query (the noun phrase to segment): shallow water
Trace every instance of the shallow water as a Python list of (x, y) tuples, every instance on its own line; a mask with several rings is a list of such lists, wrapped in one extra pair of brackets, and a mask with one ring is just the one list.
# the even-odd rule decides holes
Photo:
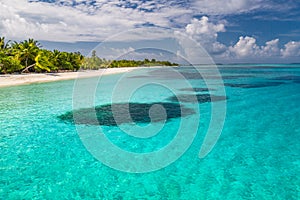
[[(249, 66), (245, 68), (234, 66), (220, 66), (220, 71), (225, 85), (226, 97), (214, 102), (214, 96), (219, 96), (219, 87), (216, 74), (210, 72), (209, 68), (201, 69), (207, 74), (206, 78), (217, 84), (205, 85), (201, 74), (191, 67), (183, 67), (171, 69), (141, 69), (130, 73), (105, 76), (98, 83), (96, 78), (81, 79), (77, 99), (79, 103), (74, 107), (74, 80), (0, 88), (0, 151), (1, 155), (0, 170), (0, 199), (206, 199), (300, 199), (300, 147), (299, 143), (300, 133), (300, 87), (299, 82), (300, 68), (295, 67)], [(199, 125), (196, 137), (188, 150), (177, 160), (166, 167), (156, 171), (147, 173), (126, 173), (111, 168), (101, 163), (90, 154), (81, 141), (74, 122), (62, 120), (59, 116), (80, 109), (92, 109), (85, 97), (90, 96), (89, 84), (97, 82), (98, 86), (94, 91), (95, 97), (92, 101), (95, 106), (108, 105), (130, 102), (142, 105), (160, 102), (167, 104), (179, 104), (195, 111), (179, 117), (176, 109), (176, 116), (167, 120), (154, 121), (147, 131), (158, 131), (157, 135), (146, 138), (139, 138), (125, 134), (121, 127), (102, 124), (101, 129), (109, 140), (122, 149), (137, 153), (145, 153), (160, 150), (175, 138), (181, 123), (185, 122), (183, 131), (189, 133), (195, 125)], [(201, 160), (198, 155), (211, 118), (211, 107), (213, 103), (223, 102), (225, 98), (227, 103), (226, 118), (220, 137), (212, 151)], [(125, 128), (132, 131), (148, 126), (150, 122), (147, 112), (139, 112), (137, 124), (123, 122)], [(97, 125), (81, 123), (77, 125), (89, 131), (97, 130)], [(134, 85), (142, 85), (146, 79), (153, 82), (137, 89), (131, 93)], [(200, 107), (200, 120), (195, 122), (197, 111)], [(116, 84), (121, 88), (116, 93)], [(213, 94), (210, 100), (206, 94)], [(176, 76), (179, 71), (183, 76)], [(122, 78), (124, 82), (117, 82)], [(171, 85), (173, 90), (167, 87)], [(130, 97), (125, 96), (129, 93)]]

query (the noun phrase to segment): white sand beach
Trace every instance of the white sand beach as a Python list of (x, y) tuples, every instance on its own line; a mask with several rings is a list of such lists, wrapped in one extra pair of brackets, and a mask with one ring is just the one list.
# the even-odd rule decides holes
[(37, 83), (48, 82), (64, 80), (74, 79), (81, 78), (85, 78), (99, 76), (112, 74), (123, 73), (131, 71), (137, 68), (129, 67), (125, 67), (123, 68), (114, 68), (95, 70), (88, 70), (76, 72), (53, 73), (41, 73), (19, 74), (15, 74), (11, 75), (11, 74), (0, 75), (0, 87), (6, 87), (11, 86), (28, 84)]

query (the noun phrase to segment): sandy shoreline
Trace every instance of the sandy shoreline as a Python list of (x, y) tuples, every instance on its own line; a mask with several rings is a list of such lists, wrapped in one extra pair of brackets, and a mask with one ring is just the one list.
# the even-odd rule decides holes
[(53, 73), (30, 74), (11, 75), (11, 74), (0, 75), (0, 87), (4, 87), (29, 84), (35, 83), (50, 82), (63, 80), (67, 80), (79, 78), (85, 78), (112, 74), (123, 73), (131, 71), (135, 69), (136, 68), (129, 67), (123, 68), (114, 68), (95, 70), (90, 70), (75, 72)]

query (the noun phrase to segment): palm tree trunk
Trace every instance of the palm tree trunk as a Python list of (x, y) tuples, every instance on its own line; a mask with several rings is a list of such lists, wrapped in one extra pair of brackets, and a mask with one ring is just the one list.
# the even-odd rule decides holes
[(25, 68), (29, 67), (28, 66), (28, 57), (26, 57), (25, 64)]
[(37, 64), (33, 64), (26, 67), (26, 68), (21, 71), (21, 73), (26, 73), (24, 72), (28, 73), (29, 72), (29, 68), (33, 67)]

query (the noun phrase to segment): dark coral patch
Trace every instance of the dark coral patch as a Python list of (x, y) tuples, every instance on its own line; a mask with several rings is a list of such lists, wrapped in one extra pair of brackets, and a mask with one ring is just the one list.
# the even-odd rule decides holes
[(186, 68), (182, 68), (181, 70), (178, 68), (172, 68), (170, 69), (159, 69), (151, 71), (149, 73), (150, 76), (156, 78), (162, 78), (167, 79), (165, 78), (174, 79), (180, 79), (185, 78), (183, 79), (199, 80), (203, 80), (207, 79), (218, 80), (236, 79), (243, 78), (251, 78), (255, 76), (249, 75), (223, 75), (225, 76), (214, 74), (216, 73), (208, 72), (204, 72), (202, 73), (197, 70), (196, 69), (187, 71), (182, 71)]
[(284, 76), (273, 78), (273, 80), (288, 81), (292, 81), (294, 83), (299, 84), (300, 82), (300, 76), (294, 75), (287, 75), (289, 76)]
[(219, 96), (207, 94), (201, 94), (191, 95), (181, 94), (183, 95), (172, 96), (167, 99), (173, 102), (181, 102), (198, 103), (205, 103), (210, 102), (223, 101), (227, 99), (227, 97), (225, 96)]
[(293, 75), (289, 75), (287, 76), (283, 76), (274, 78), (271, 80), (276, 80), (287, 81), (285, 80), (289, 81), (287, 80), (296, 81), (300, 81), (300, 76)]
[[(58, 116), (58, 118), (66, 122), (69, 122), (77, 124), (94, 125), (117, 126), (118, 124), (133, 123), (143, 123), (158, 122), (167, 120), (167, 121), (173, 118), (177, 118), (184, 117), (195, 113), (191, 108), (185, 108), (184, 106), (177, 103), (160, 103), (127, 103), (109, 104), (98, 106), (94, 108), (85, 108), (68, 112), (62, 115)], [(164, 111), (158, 109), (150, 110), (156, 105), (164, 108)], [(151, 115), (150, 117), (149, 112)]]
[(215, 91), (215, 89), (207, 88), (183, 88), (181, 89), (180, 90), (180, 91), (184, 91), (197, 92), (202, 92)]
[(226, 75), (221, 77), (223, 78), (221, 79), (232, 79), (247, 78), (252, 78), (256, 76), (250, 75)]
[(295, 82), (293, 83), (300, 84), (300, 80), (296, 80), (292, 82)]
[(228, 83), (224, 83), (224, 86), (230, 87), (245, 88), (258, 88), (267, 87), (278, 86), (284, 84), (284, 82), (265, 82), (261, 83), (257, 83), (249, 84), (244, 84)]

